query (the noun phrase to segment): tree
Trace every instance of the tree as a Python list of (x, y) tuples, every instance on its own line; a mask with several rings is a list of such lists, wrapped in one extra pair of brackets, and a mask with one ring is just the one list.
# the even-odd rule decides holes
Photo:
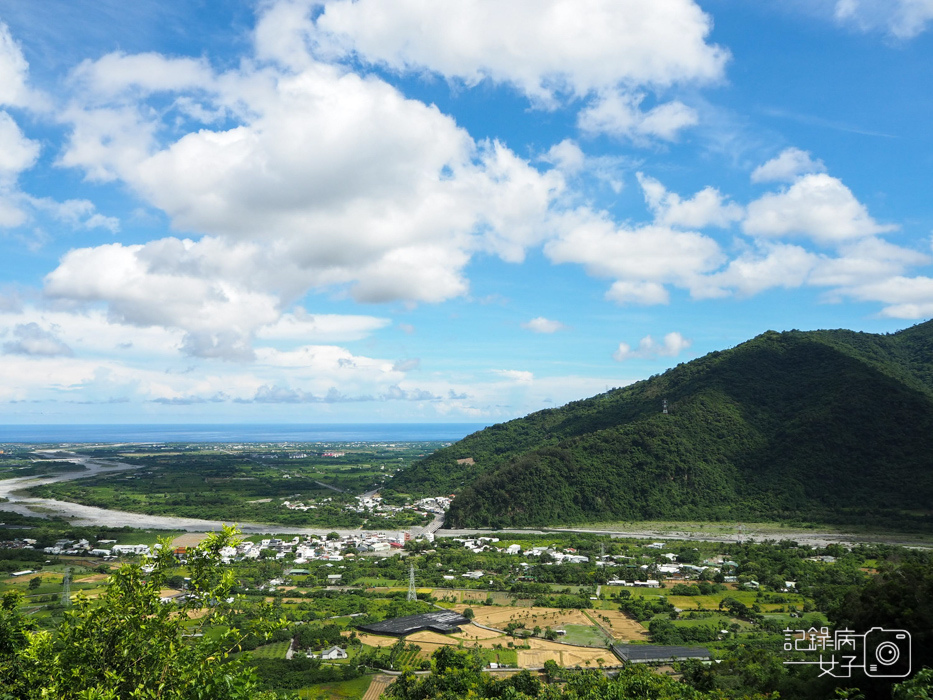
[(475, 614), (472, 608), (466, 608), (463, 612), (463, 616), (470, 620), (474, 620)]
[(42, 579), (39, 575), (29, 580), (28, 587), (30, 590), (34, 590), (41, 586), (42, 582)]
[(558, 679), (561, 671), (560, 667), (554, 660), (549, 659), (545, 661), (543, 666), (546, 680), (549, 683), (553, 682)]
[(892, 697), (896, 700), (933, 700), (933, 669), (929, 668), (923, 668), (910, 679), (901, 683), (894, 685), (892, 691)]
[[(245, 631), (231, 625), (226, 605), (234, 580), (231, 571), (219, 567), (220, 549), (237, 542), (235, 529), (227, 528), (210, 535), (193, 551), (188, 561), (191, 596), (179, 606), (160, 603), (160, 591), (176, 565), (167, 540), (155, 555), (152, 572), (146, 575), (138, 563), (125, 564), (113, 574), (103, 596), (93, 601), (79, 595), (72, 608), (66, 611), (58, 630), (34, 632), (16, 610), (14, 598), (4, 597), (0, 612), (0, 686), (3, 700), (36, 700), (50, 698), (65, 700), (114, 700), (121, 698), (180, 700), (207, 698), (236, 700), (259, 697), (255, 675), (243, 662), (229, 658), (248, 632), (266, 637), (285, 621), (271, 622), (267, 611)], [(198, 621), (201, 628), (208, 624), (228, 630), (217, 637), (183, 638), (188, 612), (208, 607), (208, 613)]]

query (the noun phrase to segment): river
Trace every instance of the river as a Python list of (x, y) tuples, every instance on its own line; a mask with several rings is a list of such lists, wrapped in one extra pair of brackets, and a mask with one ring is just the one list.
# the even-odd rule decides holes
[[(103, 473), (113, 473), (136, 469), (141, 466), (104, 459), (87, 458), (70, 452), (49, 450), (36, 453), (44, 459), (70, 462), (85, 466), (85, 471), (70, 472), (48, 477), (28, 477), (0, 480), (0, 497), (8, 498), (8, 502), (0, 502), (0, 511), (10, 511), (36, 517), (62, 517), (75, 525), (120, 527), (127, 526), (144, 529), (157, 529), (202, 532), (219, 530), (222, 525), (232, 523), (215, 520), (150, 515), (95, 507), (52, 499), (29, 497), (20, 492), (36, 486), (91, 477)], [(590, 533), (622, 538), (724, 542), (736, 542), (739, 536), (709, 533), (703, 530), (626, 527), (622, 529), (578, 528), (511, 529), (506, 530), (466, 529), (461, 530), (441, 529), (441, 520), (437, 518), (426, 528), (441, 537), (507, 536), (511, 533)], [(931, 539), (920, 535), (898, 535), (782, 529), (743, 533), (742, 538), (748, 541), (787, 540), (822, 548), (829, 544), (884, 543), (931, 549)], [(237, 523), (244, 534), (268, 534), (285, 533), (303, 535), (309, 534), (320, 535), (335, 531), (342, 535), (358, 534), (360, 530), (304, 528), (256, 523)]]

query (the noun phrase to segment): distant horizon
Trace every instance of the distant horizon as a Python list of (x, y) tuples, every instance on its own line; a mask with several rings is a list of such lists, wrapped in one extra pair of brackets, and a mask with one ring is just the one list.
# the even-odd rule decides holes
[(27, 427), (86, 426), (114, 427), (149, 426), (198, 427), (225, 426), (271, 426), (288, 427), (311, 426), (370, 426), (415, 425), (481, 425), (488, 426), (494, 424), (487, 422), (453, 421), (423, 421), (324, 421), (302, 422), (275, 421), (185, 422), (152, 421), (124, 422), (80, 422), (16, 423), (10, 422), (0, 423), (0, 428)]
[(138, 444), (195, 442), (203, 443), (360, 442), (440, 442), (455, 441), (490, 425), (485, 423), (423, 423), (406, 422), (402, 423), (186, 423), (62, 424), (0, 424), (0, 444), (91, 444), (134, 443)]

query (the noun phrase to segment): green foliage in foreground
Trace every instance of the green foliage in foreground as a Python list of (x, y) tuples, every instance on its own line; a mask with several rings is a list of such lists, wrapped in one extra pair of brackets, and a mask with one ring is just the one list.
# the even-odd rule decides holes
[[(257, 616), (253, 629), (242, 630), (226, 625), (225, 604), (234, 582), (232, 572), (218, 567), (220, 549), (236, 540), (233, 529), (210, 535), (198, 547), (188, 564), (190, 598), (180, 606), (161, 604), (160, 591), (176, 565), (166, 545), (152, 563), (155, 568), (147, 575), (138, 564), (126, 564), (113, 574), (102, 598), (93, 601), (79, 597), (55, 631), (33, 631), (28, 621), (17, 610), (17, 595), (6, 594), (0, 606), (0, 699), (5, 700), (113, 700), (126, 698), (151, 699), (243, 699), (260, 697), (254, 671), (242, 661), (230, 659), (246, 633), (269, 634), (277, 625), (268, 614)], [(189, 626), (187, 612), (207, 606), (209, 611), (194, 628)], [(201, 637), (187, 637), (209, 626), (226, 631)]]
[[(589, 670), (580, 672), (566, 671), (549, 662), (546, 666), (550, 679), (561, 682), (545, 684), (526, 670), (507, 678), (498, 679), (481, 672), (482, 660), (476, 651), (442, 647), (432, 655), (432, 675), (420, 678), (411, 673), (405, 673), (389, 688), (385, 695), (394, 700), (460, 699), (465, 697), (518, 699), (537, 698), (544, 700), (623, 700), (627, 698), (638, 698), (646, 700), (687, 700), (724, 699), (728, 696), (718, 691), (702, 692), (669, 677), (652, 672), (649, 668), (638, 666), (625, 667), (615, 678), (607, 678), (598, 670)], [(763, 698), (768, 696), (755, 695), (750, 697)]]
[[(729, 351), (715, 352), (643, 382), (483, 430), (426, 458), (394, 478), (392, 487), (413, 492), (459, 492), (447, 516), (449, 526), (534, 526), (604, 521), (752, 519), (851, 523), (882, 522), (893, 528), (933, 529), (933, 478), (929, 455), (933, 453), (933, 321), (890, 336), (835, 331), (766, 333)], [(670, 413), (660, 411), (666, 398)]]
[(921, 670), (910, 679), (894, 685), (882, 695), (861, 692), (858, 688), (836, 689), (831, 680), (789, 676), (780, 658), (757, 651), (743, 651), (724, 660), (721, 668), (692, 662), (683, 665), (681, 681), (645, 666), (631, 665), (623, 668), (612, 678), (595, 669), (581, 670), (563, 669), (551, 660), (544, 664), (545, 683), (526, 670), (507, 678), (499, 678), (481, 672), (483, 660), (476, 650), (442, 647), (432, 655), (430, 675), (420, 677), (410, 672), (404, 673), (383, 695), (391, 700), (457, 700), (467, 697), (512, 700), (536, 698), (540, 700), (758, 700), (785, 698), (814, 698), (825, 699), (845, 697), (860, 700), (892, 697), (896, 700), (922, 700), (933, 697), (933, 672), (928, 668)]

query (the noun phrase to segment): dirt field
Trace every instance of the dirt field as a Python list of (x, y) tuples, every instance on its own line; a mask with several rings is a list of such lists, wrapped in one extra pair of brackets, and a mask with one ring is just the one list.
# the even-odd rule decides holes
[(591, 668), (598, 668), (597, 659), (603, 659), (604, 666), (614, 666), (620, 664), (612, 652), (607, 649), (588, 649), (564, 646), (558, 649), (542, 649), (518, 650), (517, 654), (518, 666), (524, 668), (538, 668), (543, 666), (546, 661), (551, 660), (564, 667), (585, 666), (588, 660)]
[(496, 638), (503, 636), (499, 633), (478, 627), (474, 625), (461, 625), (462, 633), (456, 633), (448, 636), (455, 638), (468, 640)]
[(110, 578), (108, 574), (92, 574), (94, 575), (85, 576), (74, 580), (75, 583), (95, 583), (105, 581)]
[(364, 633), (358, 633), (358, 637), (363, 644), (375, 647), (387, 647), (391, 646), (397, 642), (399, 638), (393, 637), (372, 635)]
[[(592, 625), (591, 621), (580, 610), (548, 608), (540, 607), (485, 606), (473, 608), (476, 622), (488, 626), (502, 629), (511, 622), (524, 623), (529, 630), (535, 626), (557, 628), (565, 624)], [(466, 606), (460, 605), (454, 607), (459, 612), (463, 612)]]
[(612, 634), (616, 640), (631, 641), (642, 639), (647, 639), (648, 634), (646, 629), (639, 623), (619, 611), (597, 610), (587, 611), (589, 615)]
[[(406, 637), (406, 641), (415, 643), (425, 648), (430, 645), (432, 651), (440, 646), (458, 645), (462, 640), (465, 646), (472, 646), (476, 644), (481, 647), (492, 648), (497, 644), (506, 645), (507, 641), (515, 641), (510, 638), (502, 636), (484, 638), (480, 637), (459, 635), (445, 635), (433, 632), (424, 631)], [(485, 630), (477, 630), (481, 633)]]
[(207, 535), (209, 533), (186, 533), (175, 538), (172, 543), (172, 547), (193, 547), (200, 543)]

